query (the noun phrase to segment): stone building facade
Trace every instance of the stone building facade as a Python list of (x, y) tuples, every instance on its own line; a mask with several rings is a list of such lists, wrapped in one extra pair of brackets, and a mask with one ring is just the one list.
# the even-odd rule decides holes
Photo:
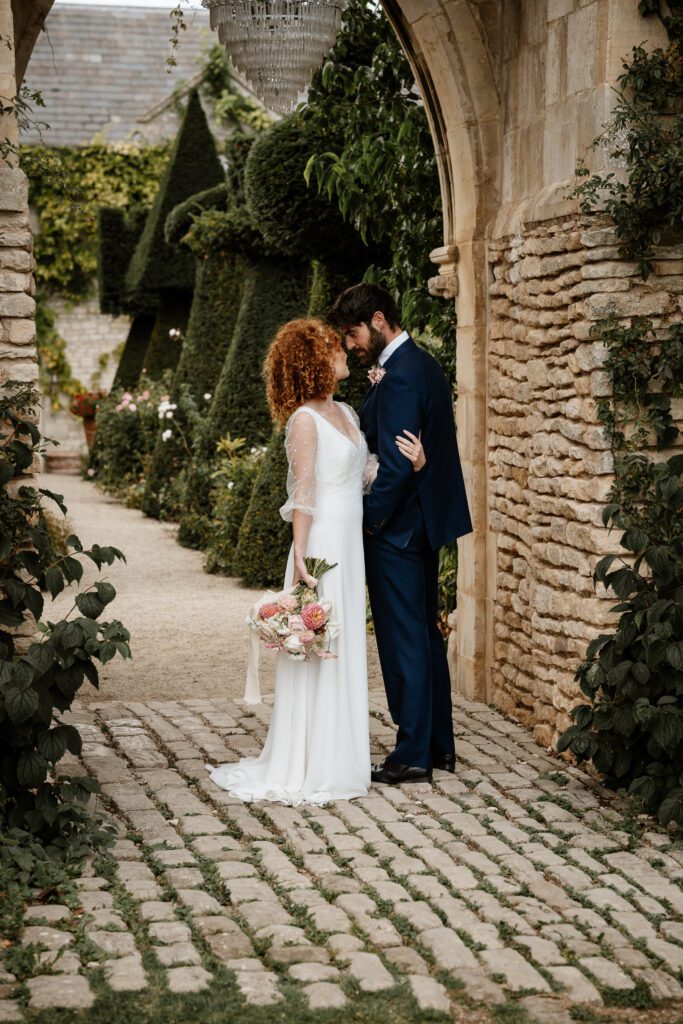
[(579, 159), (599, 170), (605, 156), (591, 145), (609, 114), (623, 60), (635, 44), (664, 45), (667, 36), (658, 17), (642, 18), (636, 0), (384, 0), (385, 7), (414, 69), (426, 105), (439, 164), (444, 208), (444, 245), (432, 255), (438, 271), (428, 286), (457, 308), (458, 437), (475, 529), (460, 543), (457, 624), (450, 660), (456, 689), (470, 697), (493, 702), (534, 727), (538, 740), (549, 743), (577, 695), (573, 676), (590, 637), (608, 620), (610, 600), (594, 592), (591, 576), (596, 560), (615, 542), (601, 526), (600, 514), (611, 478), (610, 454), (596, 416), (596, 402), (606, 389), (600, 348), (590, 336), (591, 325), (611, 309), (626, 323), (635, 312), (650, 315), (660, 324), (682, 319), (683, 255), (676, 246), (658, 252), (657, 273), (645, 284), (621, 257), (608, 224), (580, 218), (568, 194)]

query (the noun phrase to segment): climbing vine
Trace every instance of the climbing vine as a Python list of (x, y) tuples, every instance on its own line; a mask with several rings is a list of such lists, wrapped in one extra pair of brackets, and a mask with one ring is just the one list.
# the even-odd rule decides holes
[[(602, 208), (614, 222), (624, 258), (638, 261), (641, 275), (646, 279), (652, 273), (656, 246), (683, 239), (683, 16), (680, 12), (662, 18), (670, 37), (668, 46), (648, 51), (642, 46), (633, 47), (631, 57), (623, 61), (623, 73), (618, 77), (617, 103), (603, 133), (594, 142), (594, 147), (607, 150), (610, 160), (626, 172), (614, 170), (604, 174), (593, 174), (583, 165), (576, 171), (582, 179), (574, 191), (585, 213)], [(659, 13), (659, 0), (645, 0), (639, 6), (642, 14)], [(683, 5), (671, 4), (674, 11)]]
[[(649, 452), (670, 449), (680, 437), (671, 402), (683, 395), (683, 323), (659, 326), (641, 316), (624, 325), (611, 317), (596, 326), (592, 335), (605, 345), (604, 367), (611, 381), (611, 396), (598, 403), (598, 414), (611, 445), (615, 475), (603, 517), (605, 527), (619, 530), (622, 553), (603, 557), (596, 566), (593, 579), (618, 597), (613, 610), (619, 617), (613, 630), (594, 638), (575, 676), (589, 701), (572, 709), (573, 725), (560, 736), (558, 750), (568, 749), (580, 760), (590, 759), (611, 786), (625, 790), (664, 823), (683, 823), (683, 491), (683, 454), (653, 458)], [(671, 45), (649, 52), (637, 46), (624, 66), (615, 114), (600, 141), (608, 145), (609, 157), (624, 164), (626, 173), (590, 176), (575, 189), (585, 212), (601, 206), (614, 222), (624, 257), (638, 260), (643, 279), (651, 274), (657, 245), (677, 239), (683, 226), (683, 56), (681, 50), (683, 20), (672, 5), (673, 15), (664, 17)], [(645, 0), (639, 6), (642, 14), (659, 13), (657, 0)]]

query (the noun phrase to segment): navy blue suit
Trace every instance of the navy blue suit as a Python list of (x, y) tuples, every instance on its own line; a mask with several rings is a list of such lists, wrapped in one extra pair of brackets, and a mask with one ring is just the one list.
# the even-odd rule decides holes
[[(364, 526), (366, 573), (380, 659), (390, 713), (398, 728), (397, 745), (389, 759), (405, 765), (428, 768), (433, 756), (454, 754), (450, 681), (444, 643), (437, 624), (439, 547), (472, 530), (457, 446), (450, 385), (437, 361), (409, 338), (386, 360), (384, 378), (369, 390), (359, 415), (370, 451), (378, 454), (379, 470), (370, 494), (364, 499)], [(406, 429), (421, 435), (428, 463), (416, 474), (410, 461), (400, 454), (394, 439)]]

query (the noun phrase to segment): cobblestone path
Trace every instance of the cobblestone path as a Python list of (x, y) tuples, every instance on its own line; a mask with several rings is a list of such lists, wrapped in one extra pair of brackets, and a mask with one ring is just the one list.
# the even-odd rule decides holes
[[(457, 776), (435, 772), (435, 785), (373, 788), (368, 798), (319, 808), (239, 803), (210, 783), (205, 766), (259, 751), (271, 709), (222, 699), (91, 704), (70, 716), (84, 736), (83, 764), (102, 784), (105, 803), (121, 824), (114, 852), (91, 865), (64, 903), (29, 908), (22, 943), (39, 948), (37, 973), (17, 995), (10, 974), (1, 978), (0, 1020), (39, 1019), (42, 1008), (85, 1009), (85, 1019), (117, 1020), (112, 999), (126, 1000), (141, 1020), (261, 1022), (287, 1020), (419, 1021), (447, 1016), (464, 1024), (491, 1022), (566, 1024), (573, 1021), (680, 1021), (683, 1004), (683, 848), (672, 836), (626, 817), (584, 774), (538, 748), (528, 733), (486, 706), (459, 701), (456, 711), (459, 763)], [(191, 1002), (186, 1016), (143, 1010), (153, 988), (172, 998), (208, 999), (214, 988), (227, 1002), (217, 1017), (207, 1003)], [(382, 753), (394, 740), (382, 693), (372, 692), (371, 719), (374, 751)]]

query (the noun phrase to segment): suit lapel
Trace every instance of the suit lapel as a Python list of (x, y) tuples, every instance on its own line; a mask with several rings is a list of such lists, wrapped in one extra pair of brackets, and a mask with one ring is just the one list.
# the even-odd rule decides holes
[(415, 343), (410, 335), (388, 359), (384, 364), (384, 369), (388, 372), (393, 365), (405, 354), (416, 347)]

